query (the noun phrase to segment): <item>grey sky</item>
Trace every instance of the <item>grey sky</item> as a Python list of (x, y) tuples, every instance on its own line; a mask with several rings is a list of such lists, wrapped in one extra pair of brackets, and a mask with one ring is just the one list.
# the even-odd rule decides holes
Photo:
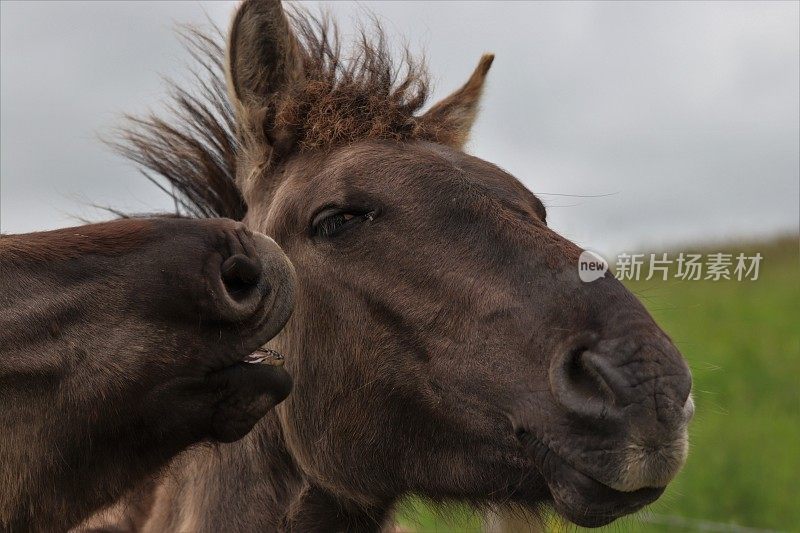
[[(548, 204), (551, 226), (584, 246), (611, 253), (633, 247), (762, 235), (798, 228), (800, 193), (800, 4), (796, 2), (589, 3), (403, 2), (327, 3), (349, 34), (358, 15), (370, 10), (378, 14), (393, 36), (425, 52), (436, 84), (435, 97), (441, 97), (462, 83), (485, 50), (497, 53), (470, 151), (511, 171)], [(155, 108), (165, 95), (160, 75), (181, 76), (187, 56), (172, 32), (176, 22), (204, 22), (206, 14), (226, 28), (234, 3), (156, 2), (1, 2), (0, 226), (4, 232), (22, 232), (74, 224), (74, 215), (98, 220), (108, 216), (88, 206), (93, 202), (140, 212), (171, 207), (167, 198), (95, 138), (115, 125), (120, 113)]]

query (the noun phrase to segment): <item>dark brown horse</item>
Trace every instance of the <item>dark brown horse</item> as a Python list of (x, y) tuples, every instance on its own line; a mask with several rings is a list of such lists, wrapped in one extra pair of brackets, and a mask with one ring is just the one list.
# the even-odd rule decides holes
[(123, 492), (164, 466), (175, 454), (200, 441), (232, 441), (243, 437), (268, 410), (287, 396), (292, 382), (281, 367), (242, 361), (279, 331), (292, 312), (294, 275), (291, 265), (274, 241), (246, 229), (242, 224), (223, 219), (195, 220), (161, 218), (126, 220), (34, 234), (0, 236), (0, 531), (62, 531), (121, 496)]
[[(235, 15), (228, 42), (228, 99), (219, 76), (210, 81), (202, 98), (178, 91), (178, 121), (143, 120), (128, 135), (127, 154), (173, 182), (194, 211), (241, 218), (248, 227), (272, 235), (298, 269), (295, 314), (275, 340), (295, 381), (294, 393), (239, 443), (200, 451), (180, 463), (161, 487), (147, 527), (153, 531), (377, 530), (384, 525), (395, 503), (412, 492), (434, 500), (460, 500), (484, 506), (537, 508), (546, 503), (573, 522), (595, 527), (637, 510), (659, 497), (686, 459), (691, 377), (682, 356), (637, 300), (610, 274), (589, 284), (580, 281), (577, 268), (580, 249), (547, 227), (544, 204), (507, 171), (463, 152), (492, 56), (485, 56), (464, 86), (424, 112), (426, 77), (414, 63), (394, 64), (382, 39), (363, 38), (352, 60), (342, 56), (332, 25), (299, 13), (288, 17), (276, 1), (246, 1)], [(194, 36), (210, 53), (204, 64), (212, 70), (221, 65), (221, 51), (205, 37)]]

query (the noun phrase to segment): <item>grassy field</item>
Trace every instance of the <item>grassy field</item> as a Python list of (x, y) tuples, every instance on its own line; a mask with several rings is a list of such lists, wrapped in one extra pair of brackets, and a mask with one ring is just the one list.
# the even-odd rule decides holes
[[(660, 500), (640, 515), (618, 521), (598, 531), (734, 531), (736, 526), (800, 532), (800, 320), (800, 261), (797, 236), (758, 245), (727, 245), (726, 251), (761, 252), (763, 258), (758, 281), (647, 281), (627, 282), (681, 349), (693, 370), (696, 416), (690, 428), (691, 450), (687, 465)], [(407, 530), (420, 532), (481, 531), (481, 518), (465, 509), (448, 509), (447, 514), (413, 499), (400, 509), (400, 522)], [(546, 529), (554, 531), (580, 531), (551, 520)], [(727, 524), (721, 526), (699, 521)]]

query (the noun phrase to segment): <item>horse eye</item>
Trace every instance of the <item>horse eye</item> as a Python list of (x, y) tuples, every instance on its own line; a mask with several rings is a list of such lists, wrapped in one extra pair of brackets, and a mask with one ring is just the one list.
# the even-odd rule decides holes
[(312, 222), (312, 233), (316, 236), (326, 238), (335, 236), (355, 225), (368, 220), (373, 220), (375, 213), (374, 211), (360, 212), (349, 211), (337, 209), (326, 209), (315, 216)]

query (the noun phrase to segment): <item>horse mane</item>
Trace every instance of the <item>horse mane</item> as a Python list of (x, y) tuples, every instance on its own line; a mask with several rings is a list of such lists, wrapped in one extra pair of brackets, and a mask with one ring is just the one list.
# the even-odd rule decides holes
[(276, 107), (280, 110), (276, 118), (276, 128), (291, 129), (297, 139), (297, 150), (301, 152), (346, 144), (362, 139), (406, 140), (417, 137), (422, 133), (414, 115), (425, 105), (428, 94), (428, 77), (423, 62), (416, 61), (407, 48), (403, 48), (403, 59), (399, 62), (394, 61), (381, 24), (374, 17), (370, 29), (360, 29), (351, 54), (345, 54), (337, 25), (328, 16), (316, 17), (295, 8), (288, 14), (303, 57), (303, 77), (276, 98)]
[[(337, 24), (326, 15), (318, 17), (294, 7), (288, 14), (303, 57), (303, 79), (279, 94), (281, 112), (275, 118), (278, 126), (289, 127), (294, 131), (297, 152), (328, 148), (362, 139), (406, 140), (425, 136), (425, 132), (414, 116), (425, 104), (428, 92), (428, 78), (423, 63), (415, 61), (406, 47), (402, 62), (394, 62), (381, 25), (373, 19), (371, 31), (361, 28), (350, 55), (345, 57)], [(170, 96), (166, 119), (154, 114), (144, 117), (128, 116), (112, 145), (121, 154), (139, 165), (145, 175), (174, 199), (177, 212), (194, 217), (224, 217), (241, 220), (247, 212), (247, 206), (236, 184), (236, 169), (240, 143), (237, 137), (235, 112), (227, 91), (224, 35), (217, 26), (212, 33), (185, 26), (180, 34), (196, 65), (192, 70), (195, 86), (185, 88), (169, 80)]]
[[(226, 90), (223, 38), (218, 28), (211, 34), (194, 28), (184, 27), (180, 34), (186, 47), (197, 65), (191, 70), (197, 87), (183, 87), (169, 80), (170, 98), (165, 119), (155, 114), (143, 117), (127, 115), (124, 126), (117, 131), (117, 136), (110, 143), (115, 150), (138, 165), (145, 176), (174, 199), (177, 212), (198, 218), (221, 217), (241, 220), (248, 210), (235, 182), (237, 159), (239, 145), (235, 133), (235, 115)], [(164, 180), (172, 188), (165, 187), (159, 177)]]

